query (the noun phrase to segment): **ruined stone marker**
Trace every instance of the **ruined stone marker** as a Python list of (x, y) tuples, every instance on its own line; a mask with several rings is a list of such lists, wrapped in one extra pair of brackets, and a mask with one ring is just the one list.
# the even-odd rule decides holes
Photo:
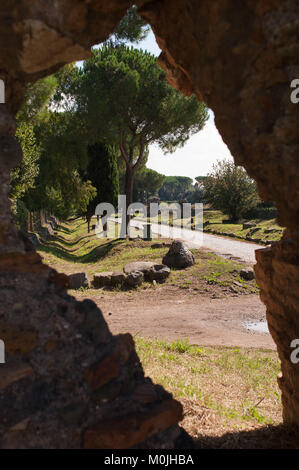
[(144, 224), (143, 227), (143, 239), (147, 241), (152, 241), (152, 225), (150, 224)]
[(178, 240), (174, 240), (174, 242), (172, 243), (168, 252), (163, 258), (162, 263), (172, 268), (183, 269), (193, 265), (194, 263), (194, 257), (192, 253), (182, 241)]

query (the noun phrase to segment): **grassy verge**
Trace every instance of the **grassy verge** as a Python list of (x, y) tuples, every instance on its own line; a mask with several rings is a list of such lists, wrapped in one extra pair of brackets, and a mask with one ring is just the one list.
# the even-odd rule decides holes
[(264, 220), (258, 219), (253, 219), (249, 221), (243, 221), (246, 222), (252, 222), (256, 224), (254, 228), (243, 229), (243, 223), (235, 224), (229, 224), (222, 222), (228, 218), (219, 211), (211, 211), (204, 211), (204, 231), (209, 233), (218, 234), (251, 241), (262, 244), (268, 244), (273, 241), (279, 241), (283, 232), (283, 228), (278, 225), (275, 219)]
[(278, 425), (281, 421), (281, 408), (280, 395), (276, 379), (279, 369), (279, 361), (276, 352), (266, 350), (220, 347), (200, 347), (191, 345), (185, 340), (175, 341), (169, 344), (163, 340), (152, 340), (138, 337), (135, 338), (137, 351), (143, 365), (146, 374), (173, 394), (175, 398), (183, 403), (185, 414), (183, 425), (193, 437), (197, 437), (208, 428), (210, 435), (219, 435), (229, 429), (240, 430), (257, 428), (267, 425)]
[[(243, 223), (236, 223), (232, 224), (222, 223), (228, 218), (220, 211), (212, 210), (208, 210), (203, 212), (203, 228), (205, 232), (223, 236), (228, 236), (237, 239), (250, 241), (264, 245), (275, 241), (279, 241), (283, 232), (283, 228), (278, 225), (275, 219), (264, 220), (258, 219), (253, 219), (249, 221), (243, 221), (246, 222), (252, 222), (256, 224), (254, 228), (243, 229)], [(174, 216), (173, 221), (173, 226), (181, 226), (181, 220)], [(162, 215), (161, 222), (163, 224), (168, 224), (169, 222), (168, 216)], [(191, 221), (186, 220), (184, 223), (184, 228), (191, 229)], [(158, 223), (158, 216), (151, 219), (152, 223)], [(150, 221), (149, 218), (143, 220)]]
[[(96, 272), (107, 271), (122, 271), (125, 264), (134, 261), (148, 260), (160, 264), (169, 247), (151, 248), (155, 241), (151, 242), (137, 238), (133, 240), (112, 238), (108, 239), (97, 238), (93, 230), (89, 235), (86, 224), (81, 218), (62, 225), (57, 230), (56, 235), (40, 244), (38, 251), (43, 257), (46, 263), (67, 274), (78, 272), (86, 272), (91, 279)], [(194, 293), (230, 295), (253, 293), (257, 293), (257, 286), (254, 280), (245, 282), (240, 276), (240, 271), (244, 265), (232, 260), (223, 258), (205, 250), (195, 249), (193, 253), (195, 258), (195, 265), (183, 270), (171, 270), (171, 276), (166, 280), (165, 285), (186, 289)], [(155, 288), (153, 284), (145, 283), (138, 289)], [(110, 236), (114, 237), (114, 224), (110, 223)], [(164, 240), (159, 238), (159, 242)]]

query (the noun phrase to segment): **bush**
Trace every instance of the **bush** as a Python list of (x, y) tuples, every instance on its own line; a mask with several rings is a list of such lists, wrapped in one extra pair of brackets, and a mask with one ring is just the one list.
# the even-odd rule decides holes
[(227, 160), (223, 160), (214, 165), (212, 171), (203, 182), (204, 190), (204, 199), (216, 209), (220, 210), (230, 218), (233, 222), (237, 221), (243, 216), (246, 211), (255, 207), (259, 201), (256, 184), (248, 175), (242, 167), (235, 166), (233, 162)]

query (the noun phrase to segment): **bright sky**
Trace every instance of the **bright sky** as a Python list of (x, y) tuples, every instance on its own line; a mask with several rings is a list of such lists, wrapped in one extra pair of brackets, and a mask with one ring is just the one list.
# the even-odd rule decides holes
[[(178, 149), (175, 153), (164, 155), (157, 145), (151, 145), (147, 167), (155, 170), (165, 175), (170, 176), (176, 175), (193, 177), (206, 175), (212, 168), (213, 163), (220, 159), (227, 158), (232, 158), (229, 149), (223, 141), (215, 125), (213, 112), (210, 109), (210, 117), (203, 130), (189, 139), (183, 148)], [(147, 38), (138, 45), (134, 44), (135, 48), (143, 49), (147, 50), (158, 57), (161, 52), (156, 42), (154, 34), (150, 32)]]

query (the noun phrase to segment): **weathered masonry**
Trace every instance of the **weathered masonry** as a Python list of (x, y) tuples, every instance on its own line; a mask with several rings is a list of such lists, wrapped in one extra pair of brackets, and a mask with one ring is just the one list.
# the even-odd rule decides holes
[(283, 240), (257, 252), (256, 275), (267, 310), (269, 327), (278, 349), (282, 372), (279, 378), (283, 405), (283, 417), (286, 424), (299, 424), (299, 365), (290, 361), (292, 340), (299, 338), (299, 157), (299, 105), (291, 101), (291, 82), (299, 76), (299, 5), (297, 0), (120, 0), (59, 0), (52, 2), (37, 0), (2, 0), (0, 6), (0, 78), (5, 83), (5, 103), (0, 103), (0, 337), (5, 343), (6, 365), (0, 364), (0, 446), (4, 448), (25, 447), (49, 447), (124, 448), (140, 446), (153, 448), (183, 446), (183, 433), (177, 424), (183, 416), (181, 406), (161, 387), (145, 378), (130, 335), (111, 336), (100, 312), (91, 301), (78, 302), (66, 293), (64, 277), (43, 264), (28, 241), (22, 238), (13, 224), (9, 200), (9, 170), (21, 161), (22, 153), (15, 139), (15, 115), (22, 103), (26, 83), (52, 73), (64, 64), (89, 57), (91, 46), (106, 40), (132, 3), (138, 4), (141, 14), (152, 26), (162, 53), (159, 60), (171, 83), (185, 94), (194, 93), (214, 111), (218, 129), (233, 155), (236, 163), (242, 165), (257, 182), (261, 197), (276, 202), (280, 225), (287, 227)]

